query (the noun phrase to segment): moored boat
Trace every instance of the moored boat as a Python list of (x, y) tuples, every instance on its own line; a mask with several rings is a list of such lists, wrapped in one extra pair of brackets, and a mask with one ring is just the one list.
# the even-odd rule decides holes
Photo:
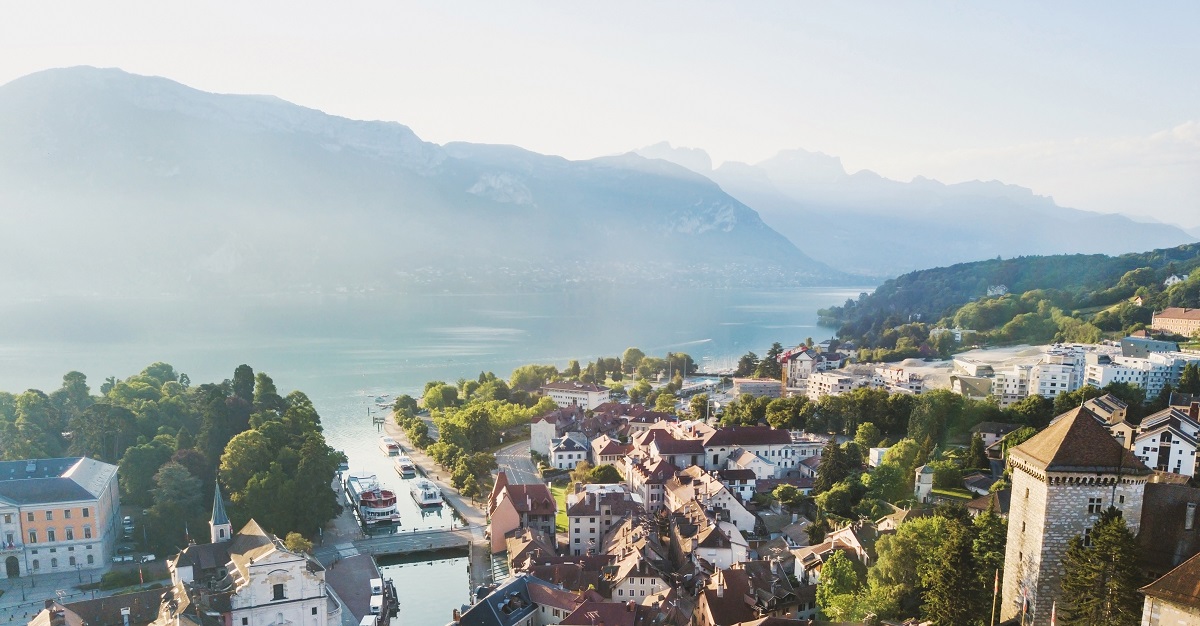
[(389, 456), (395, 456), (401, 453), (401, 448), (394, 438), (384, 435), (379, 438), (379, 449)]
[(410, 484), (410, 493), (418, 505), (423, 506), (441, 506), (443, 502), (442, 495), (439, 488), (431, 481), (423, 477), (417, 479)]
[(362, 523), (370, 525), (377, 524), (399, 523), (396, 492), (381, 487), (375, 474), (365, 473), (349, 475), (344, 482), (346, 502), (356, 510)]
[(405, 478), (409, 478), (416, 475), (416, 467), (414, 462), (406, 455), (402, 454), (393, 460), (394, 467), (399, 475)]

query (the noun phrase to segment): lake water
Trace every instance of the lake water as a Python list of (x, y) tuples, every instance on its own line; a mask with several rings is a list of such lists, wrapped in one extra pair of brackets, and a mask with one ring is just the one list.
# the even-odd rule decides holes
[[(0, 390), (18, 392), (30, 387), (50, 391), (60, 386), (62, 374), (75, 369), (86, 374), (94, 392), (108, 375), (124, 378), (159, 360), (187, 373), (194, 384), (226, 379), (242, 362), (271, 375), (282, 394), (298, 388), (309, 396), (320, 413), (329, 444), (348, 453), (351, 472), (374, 471), (384, 486), (398, 492), (403, 517), (400, 531), (447, 527), (453, 522), (449, 509), (423, 514), (408, 495), (408, 489), (377, 446), (377, 432), (369, 416), (380, 394), (419, 393), (428, 379), (452, 381), (491, 370), (505, 379), (515, 367), (528, 363), (551, 363), (563, 368), (572, 357), (584, 363), (600, 356), (618, 356), (631, 345), (658, 357), (669, 351), (689, 353), (701, 366), (729, 367), (747, 350), (762, 355), (775, 340), (789, 347), (810, 338), (829, 338), (835, 329), (817, 326), (816, 310), (856, 297), (863, 289), (821, 289), (774, 292), (726, 290), (595, 290), (552, 293), (422, 296), (269, 297), (198, 303), (167, 299), (113, 300), (52, 300), (0, 303)], [(401, 623), (436, 624), (449, 622), (450, 610), (467, 600), (466, 557), (388, 566), (402, 599)], [(424, 619), (409, 617), (413, 606), (430, 610)]]

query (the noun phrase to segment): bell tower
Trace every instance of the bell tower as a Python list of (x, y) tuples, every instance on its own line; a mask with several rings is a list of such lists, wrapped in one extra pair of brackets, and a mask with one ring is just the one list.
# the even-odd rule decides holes
[(212, 543), (217, 543), (230, 541), (232, 537), (232, 527), (224, 507), (219, 484), (219, 482), (215, 485), (213, 509), (212, 516), (210, 520), (210, 537)]

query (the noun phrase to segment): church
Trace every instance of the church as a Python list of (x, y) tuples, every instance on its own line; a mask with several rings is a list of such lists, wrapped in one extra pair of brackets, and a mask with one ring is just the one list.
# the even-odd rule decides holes
[(1062, 604), (1061, 580), (1068, 543), (1075, 536), (1086, 537), (1104, 510), (1111, 506), (1121, 510), (1128, 526), (1136, 536), (1143, 569), (1149, 580), (1157, 579), (1200, 552), (1200, 531), (1196, 527), (1195, 511), (1200, 502), (1200, 490), (1181, 484), (1177, 475), (1152, 470), (1114, 438), (1085, 407), (1079, 407), (1056, 418), (1048, 428), (1009, 451), (1008, 463), (1013, 476), (1000, 615), (1001, 620), (1020, 619), (1025, 612), (1024, 624), (1040, 626), (1050, 624), (1053, 603)]
[(252, 519), (235, 534), (226, 513), (218, 486), (215, 492), (210, 529), (211, 544), (191, 544), (168, 563), (172, 585), (163, 596), (161, 607), (152, 626), (337, 626), (341, 621), (341, 605), (326, 586), (324, 569), (314, 558), (289, 551), (279, 538), (265, 531)]

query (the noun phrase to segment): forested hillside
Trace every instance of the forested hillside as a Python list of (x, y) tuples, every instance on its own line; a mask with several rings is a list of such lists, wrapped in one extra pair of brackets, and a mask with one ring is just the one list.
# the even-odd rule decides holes
[[(991, 342), (1096, 341), (1105, 333), (1127, 332), (1149, 323), (1151, 312), (1169, 306), (1200, 307), (1200, 243), (1118, 256), (1094, 255), (1067, 255), (990, 260), (913, 272), (888, 281), (872, 293), (820, 312), (824, 319), (840, 324), (839, 337), (882, 352), (873, 356), (905, 358), (923, 353), (944, 353), (950, 347), (929, 338), (929, 329), (939, 324), (983, 331), (978, 340)], [(1168, 276), (1190, 274), (1189, 280), (1166, 289), (1162, 283)], [(989, 287), (1006, 287), (1008, 294), (987, 297)]]

